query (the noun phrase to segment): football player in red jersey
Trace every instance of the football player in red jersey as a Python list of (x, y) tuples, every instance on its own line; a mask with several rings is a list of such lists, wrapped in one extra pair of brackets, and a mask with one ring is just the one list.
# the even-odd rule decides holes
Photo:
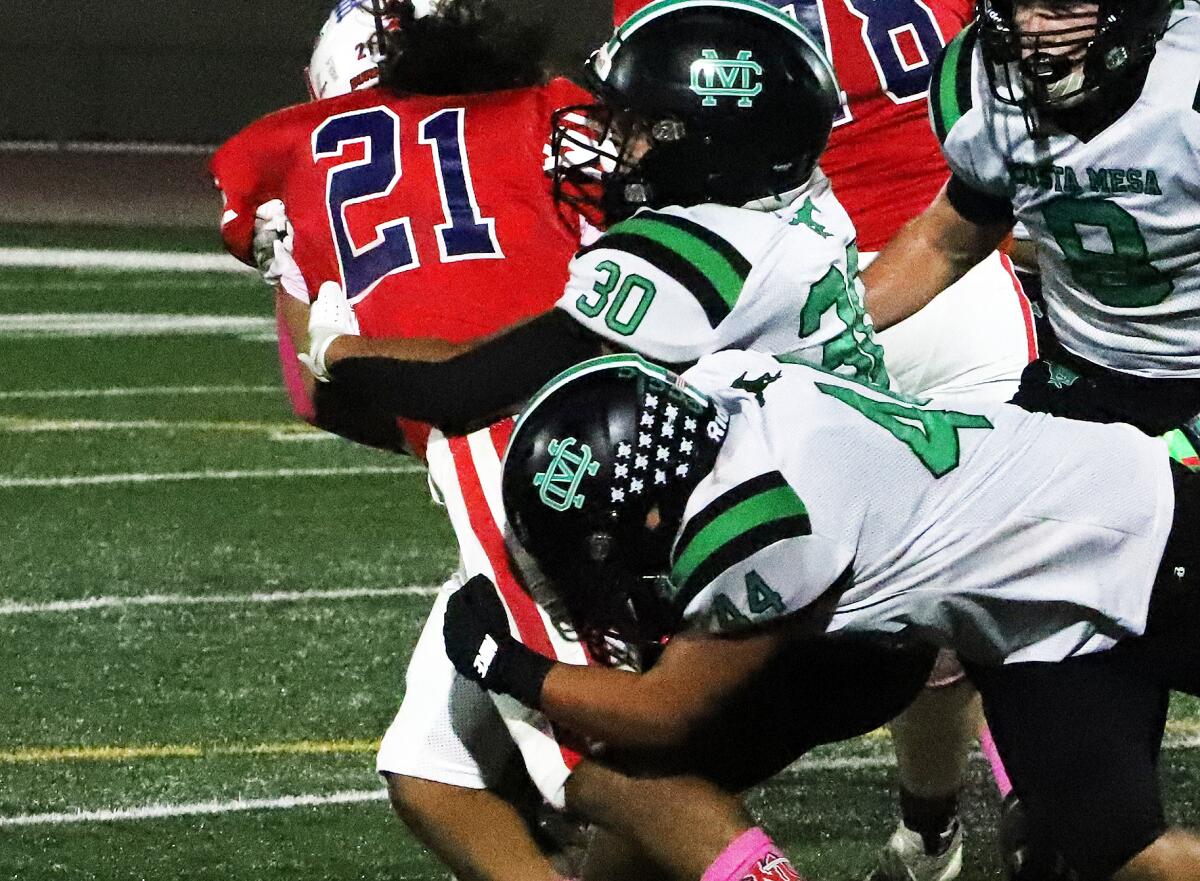
[[(843, 91), (843, 104), (820, 164), (857, 228), (864, 266), (907, 223), (933, 201), (950, 175), (929, 119), (928, 98), (931, 72), (944, 47), (974, 16), (974, 0), (766, 0), (802, 23), (825, 47)], [(946, 293), (939, 312), (879, 333), (893, 384), (905, 392), (923, 395), (981, 397), (1005, 401), (1015, 393), (1022, 368), (1037, 355), (1031, 311), (1007, 258), (997, 252)], [(883, 851), (875, 876), (882, 881), (951, 881), (961, 871), (962, 839), (956, 805), (969, 751), (982, 722), (976, 696), (951, 654), (941, 657), (925, 694), (891, 725), (899, 765), (902, 818)], [(619, 23), (645, 4), (639, 0), (614, 0), (614, 14)]]
[(529, 642), (565, 661), (587, 662), (579, 645), (563, 640), (516, 585), (484, 487), (498, 467), (505, 426), (451, 441), (419, 424), (398, 421), (320, 385), (297, 366), (295, 350), (306, 346), (309, 303), (323, 282), (334, 280), (352, 294), (362, 335), (474, 338), (550, 308), (562, 289), (569, 259), (579, 244), (579, 228), (562, 222), (549, 195), (543, 155), (552, 110), (588, 97), (565, 79), (544, 80), (541, 33), (513, 26), (479, 3), (444, 3), (434, 16), (430, 4), (390, 3), (381, 19), (369, 3), (341, 0), (322, 29), (307, 74), (311, 93), (323, 99), (283, 110), (252, 123), (218, 150), (211, 168), (226, 203), (221, 232), (230, 251), (245, 262), (271, 264), (277, 289), (282, 363), (297, 413), (315, 424), (353, 439), (422, 456), (459, 537), (462, 568), (439, 598), (409, 668), (404, 702), (381, 747), (377, 762), (400, 818), (462, 878), (549, 879), (558, 876), (509, 802), (492, 791), (521, 757), (546, 793), (557, 793), (578, 756), (516, 704), (493, 706), (490, 698), (470, 684), (463, 688), (441, 647), (440, 613), (447, 593), (472, 574), (488, 573), (511, 588), (511, 612)]
[[(295, 365), (294, 350), (306, 348), (309, 300), (324, 285), (354, 291), (355, 308), (345, 312), (355, 331), (376, 338), (444, 335), (449, 340), (474, 337), (549, 307), (560, 293), (579, 234), (559, 220), (542, 174), (542, 154), (552, 108), (588, 97), (564, 80), (542, 85), (535, 34), (505, 30), (488, 0), (445, 0), (421, 16), (412, 3), (388, 3), (386, 18), (357, 0), (341, 0), (322, 31), (308, 72), (310, 91), (324, 100), (267, 116), (228, 142), (212, 161), (225, 202), (223, 234), (229, 250), (276, 281), (285, 372)], [(685, 778), (636, 779), (580, 758), (541, 717), (508, 697), (495, 700), (456, 674), (441, 644), (445, 601), (467, 577), (483, 574), (503, 587), (516, 631), (524, 642), (559, 660), (587, 664), (587, 652), (523, 591), (526, 580), (508, 557), (496, 513), (500, 458), (512, 421), (456, 438), (381, 414), (367, 402), (294, 376), (288, 385), (304, 419), (357, 440), (423, 455), (459, 540), (462, 565), (435, 602), (406, 674), (405, 700), (382, 742), (377, 761), (398, 815), (459, 877), (500, 881), (553, 881), (564, 871), (544, 857), (506, 785), (522, 763), (539, 794), (554, 807), (569, 806), (637, 838), (641, 852), (609, 839), (588, 858), (591, 877), (609, 877), (632, 859), (638, 877), (658, 877), (644, 862), (653, 860), (684, 877), (713, 868), (740, 878), (764, 860), (773, 878), (791, 867), (733, 798), (705, 779)], [(745, 773), (720, 757), (708, 758), (725, 776)], [(678, 826), (662, 828), (662, 803), (671, 803)]]

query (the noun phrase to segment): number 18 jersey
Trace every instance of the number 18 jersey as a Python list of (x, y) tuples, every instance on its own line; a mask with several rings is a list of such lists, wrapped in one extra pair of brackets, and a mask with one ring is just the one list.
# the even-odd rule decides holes
[(558, 218), (543, 168), (552, 112), (560, 106), (589, 100), (586, 93), (562, 79), (546, 86), (463, 96), (399, 96), (378, 87), (289, 108), (257, 120), (224, 145), (210, 165), (226, 203), (222, 233), (231, 251), (248, 262), (255, 207), (271, 199), (282, 199), (295, 230), (294, 257), (313, 296), (324, 281), (333, 280), (345, 287), (365, 336), (435, 337), (458, 341), (487, 334), (552, 307), (567, 278), (566, 267), (579, 241), (578, 220), (569, 225)]
[(1086, 142), (1066, 133), (1034, 138), (1027, 129), (1021, 110), (994, 100), (973, 28), (955, 40), (946, 52), (931, 100), (931, 115), (954, 173), (977, 190), (1011, 200), (1016, 218), (1027, 227), (1036, 242), (1049, 318), (1060, 340), (1070, 351), (1105, 367), (1147, 377), (1200, 377), (1200, 158), (1200, 8), (1192, 1), (1173, 14), (1139, 98), (1120, 118)]

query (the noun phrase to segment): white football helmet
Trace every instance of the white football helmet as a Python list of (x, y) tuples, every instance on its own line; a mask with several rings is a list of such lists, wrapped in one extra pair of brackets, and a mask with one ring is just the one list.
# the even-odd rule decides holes
[[(384, 57), (379, 42), (379, 30), (398, 27), (398, 22), (386, 14), (387, 0), (339, 0), (318, 35), (305, 75), (310, 95), (314, 100), (336, 96), (376, 85), (378, 81), (378, 66)], [(415, 17), (419, 18), (432, 12), (438, 0), (413, 0)], [(376, 21), (376, 6), (380, 9), (381, 23)]]

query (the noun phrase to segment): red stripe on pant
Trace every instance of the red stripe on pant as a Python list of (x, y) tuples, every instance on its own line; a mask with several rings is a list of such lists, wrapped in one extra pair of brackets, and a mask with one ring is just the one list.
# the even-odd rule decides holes
[[(507, 418), (490, 426), (489, 433), (501, 463), (503, 463), (508, 444), (515, 428), (515, 419)], [(586, 643), (580, 643), (588, 664), (595, 664), (595, 659), (591, 651)]]
[[(502, 531), (491, 511), (466, 437), (449, 438), (449, 445), (472, 531), (481, 544), (495, 575), (495, 584), (517, 627), (518, 636), (523, 644), (548, 657), (557, 658), (536, 603), (523, 588), (511, 568)], [(512, 420), (506, 420), (488, 429), (493, 443), (502, 452), (512, 431)], [(559, 747), (566, 766), (572, 770), (581, 759), (580, 753), (560, 743)]]
[(1038, 358), (1038, 346), (1031, 305), (1015, 272), (1010, 258), (1005, 254), (1000, 254), (1001, 262), (1013, 283), (1019, 302), (1025, 326), (1026, 334), (1028, 361), (1032, 362)]

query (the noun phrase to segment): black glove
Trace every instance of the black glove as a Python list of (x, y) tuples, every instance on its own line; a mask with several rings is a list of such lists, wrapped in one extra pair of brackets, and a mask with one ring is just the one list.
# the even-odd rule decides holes
[(555, 662), (525, 646), (511, 635), (507, 615), (493, 583), (485, 575), (475, 575), (449, 598), (444, 619), (443, 632), (447, 655), (462, 676), (478, 683), (490, 691), (509, 694), (528, 706), (538, 709), (544, 680)]

